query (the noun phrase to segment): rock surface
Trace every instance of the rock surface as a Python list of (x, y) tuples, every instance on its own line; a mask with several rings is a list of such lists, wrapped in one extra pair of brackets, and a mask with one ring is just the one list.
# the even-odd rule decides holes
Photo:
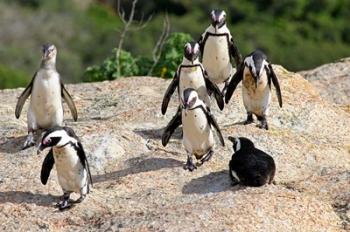
[[(68, 110), (65, 115), (67, 125), (72, 127), (81, 138), (91, 164), (94, 183), (93, 191), (84, 202), (67, 211), (59, 212), (53, 206), (62, 193), (54, 171), (45, 187), (40, 182), (40, 170), (44, 155), (37, 156), (35, 148), (20, 150), (26, 135), (26, 104), (19, 120), (14, 118), (14, 108), (21, 89), (0, 91), (0, 134), (0, 231), (84, 231), (88, 230), (115, 231), (341, 231), (350, 229), (350, 113), (323, 100), (315, 89), (302, 76), (287, 71), (279, 66), (274, 66), (280, 81), (284, 103), (283, 108), (279, 108), (274, 93), (269, 119), (270, 131), (259, 130), (254, 124), (246, 126), (239, 124), (246, 118), (239, 88), (223, 111), (219, 112), (216, 106), (211, 107), (225, 136), (226, 147), (217, 147), (212, 159), (192, 173), (182, 170), (186, 157), (178, 131), (165, 149), (160, 142), (161, 131), (176, 111), (177, 98), (173, 97), (166, 116), (161, 116), (160, 109), (162, 97), (170, 81), (157, 78), (144, 77), (126, 78), (111, 82), (71, 85), (66, 86), (75, 99), (79, 113), (78, 122), (72, 122)], [(275, 184), (257, 188), (231, 186), (228, 174), (228, 163), (232, 155), (231, 143), (227, 139), (228, 135), (250, 137), (258, 147), (274, 156), (277, 167)]]
[(311, 82), (314, 87), (318, 90), (323, 98), (336, 104), (341, 105), (350, 111), (350, 58), (342, 59), (338, 62), (323, 65), (313, 70), (305, 71), (299, 73)]

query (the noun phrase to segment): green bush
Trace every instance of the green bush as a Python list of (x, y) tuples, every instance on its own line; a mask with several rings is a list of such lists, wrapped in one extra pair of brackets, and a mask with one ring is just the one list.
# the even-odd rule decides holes
[(101, 65), (96, 65), (88, 67), (85, 73), (84, 78), (84, 82), (91, 82), (118, 79), (116, 78), (121, 77), (134, 76), (139, 74), (139, 71), (135, 58), (132, 57), (131, 53), (122, 50), (120, 54), (120, 73), (118, 76), (117, 69), (117, 64), (115, 55), (116, 49), (113, 49), (111, 56), (104, 60)]
[(192, 41), (193, 39), (190, 34), (182, 33), (172, 33), (165, 43), (158, 63), (153, 71), (152, 75), (157, 76), (159, 76), (163, 78), (172, 78), (174, 75), (178, 66), (182, 63), (184, 45), (188, 42)]
[(21, 72), (11, 69), (5, 66), (0, 64), (0, 89), (9, 88), (14, 88), (20, 86), (24, 87), (25, 86), (29, 83), (29, 79), (26, 76), (26, 75)]

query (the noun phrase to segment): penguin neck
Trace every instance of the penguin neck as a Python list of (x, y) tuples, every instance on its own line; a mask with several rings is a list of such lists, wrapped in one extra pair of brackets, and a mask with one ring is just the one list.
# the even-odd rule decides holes
[(193, 62), (184, 57), (183, 58), (182, 65), (196, 65), (200, 63), (198, 58), (195, 60)]
[(227, 28), (226, 23), (220, 26), (214, 26), (211, 24), (208, 29), (208, 31), (212, 33), (217, 34), (227, 33), (228, 29)]
[(46, 60), (42, 60), (40, 67), (40, 68), (44, 69), (48, 69), (52, 70), (52, 69), (56, 70), (56, 58), (51, 58), (53, 59)]

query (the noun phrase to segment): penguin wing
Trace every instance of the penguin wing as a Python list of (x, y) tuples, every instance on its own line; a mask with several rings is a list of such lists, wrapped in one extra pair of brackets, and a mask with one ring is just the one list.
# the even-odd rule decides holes
[(65, 101), (67, 104), (72, 114), (74, 121), (77, 121), (78, 115), (76, 107), (73, 100), (71, 96), (67, 90), (64, 86), (63, 82), (61, 82), (61, 86), (62, 96)]
[(232, 78), (227, 88), (227, 90), (225, 96), (225, 103), (227, 104), (230, 100), (231, 96), (232, 98), (233, 93), (235, 90), (240, 81), (242, 81), (243, 77), (244, 65), (242, 64), (240, 65), (239, 65), (236, 72)]
[(75, 148), (77, 151), (77, 153), (79, 157), (79, 159), (82, 165), (87, 171), (89, 179), (91, 185), (93, 184), (92, 179), (92, 178), (88, 161), (84, 150), (82, 145), (80, 141), (78, 140), (77, 146), (75, 146)]
[(220, 142), (222, 146), (225, 146), (224, 140), (220, 129), (217, 122), (215, 118), (211, 113), (208, 107), (207, 111), (202, 105), (201, 107), (202, 109), (205, 113), (209, 124), (213, 126), (216, 129), (218, 137), (219, 137)]
[(180, 106), (179, 106), (177, 111), (175, 115), (168, 124), (164, 130), (162, 137), (162, 145), (165, 147), (170, 139), (170, 138), (174, 132), (176, 128), (180, 126), (182, 123), (182, 110)]
[(168, 87), (163, 98), (162, 106), (161, 107), (161, 111), (163, 115), (166, 113), (169, 102), (171, 97), (175, 90), (178, 86), (179, 82), (179, 80), (177, 72), (176, 72), (174, 77), (172, 81)]
[(43, 185), (46, 185), (47, 182), (54, 164), (55, 163), (53, 155), (53, 149), (50, 149), (49, 153), (46, 156), (43, 162), (41, 172), (41, 181)]
[(229, 49), (230, 55), (234, 58), (236, 65), (236, 67), (240, 67), (239, 66), (242, 62), (242, 56), (240, 52), (233, 39), (232, 37), (229, 42)]
[(210, 80), (206, 71), (204, 71), (204, 76), (206, 87), (209, 90), (213, 93), (216, 100), (218, 107), (219, 105), (220, 110), (223, 110), (224, 106), (224, 99), (223, 95), (220, 90), (215, 83), (214, 83)]
[(19, 118), (23, 107), (27, 98), (30, 96), (32, 90), (33, 84), (37, 73), (36, 71), (30, 83), (29, 84), (22, 93), (18, 99), (16, 106), (15, 113), (16, 118)]
[(282, 98), (279, 82), (277, 77), (273, 69), (271, 64), (268, 65), (269, 70), (268, 75), (270, 80), (271, 78), (272, 82), (276, 89), (276, 94), (278, 99), (279, 105), (281, 108), (282, 106)]

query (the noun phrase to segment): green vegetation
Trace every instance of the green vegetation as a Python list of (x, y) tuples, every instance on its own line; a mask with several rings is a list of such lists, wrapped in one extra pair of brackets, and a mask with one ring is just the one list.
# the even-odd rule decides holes
[[(169, 38), (161, 53), (161, 57), (150, 74), (149, 71), (153, 65), (152, 51), (162, 32), (162, 26), (164, 19), (164, 12), (168, 12), (172, 33), (179, 32), (188, 34), (197, 40), (209, 24), (209, 12), (214, 8), (224, 9), (227, 13), (227, 24), (243, 55), (247, 54), (256, 48), (264, 49), (272, 63), (278, 63), (293, 71), (309, 69), (350, 55), (350, 1), (340, 0), (249, 0), (245, 1), (235, 0), (199, 0), (195, 1), (183, 0), (139, 0), (135, 17), (136, 21), (153, 14), (149, 24), (142, 30), (128, 32), (123, 48), (121, 76), (152, 74), (156, 76), (171, 77), (180, 60), (184, 43), (190, 36), (177, 43), (174, 37)], [(48, 41), (55, 43), (59, 50), (58, 59), (58, 69), (66, 82), (92, 81), (118, 78), (113, 69), (115, 65), (114, 53), (110, 52), (117, 46), (122, 24), (116, 11), (115, 1), (109, 0), (102, 1), (86, 0), (0, 0), (0, 64), (8, 70), (20, 73), (8, 79), (14, 83), (5, 82), (6, 74), (0, 74), (1, 88), (23, 86), (22, 81), (15, 80), (23, 77), (24, 72), (28, 82), (40, 62), (40, 45)], [(129, 14), (131, 1), (121, 0), (121, 7)], [(182, 49), (170, 50), (174, 44)]]

